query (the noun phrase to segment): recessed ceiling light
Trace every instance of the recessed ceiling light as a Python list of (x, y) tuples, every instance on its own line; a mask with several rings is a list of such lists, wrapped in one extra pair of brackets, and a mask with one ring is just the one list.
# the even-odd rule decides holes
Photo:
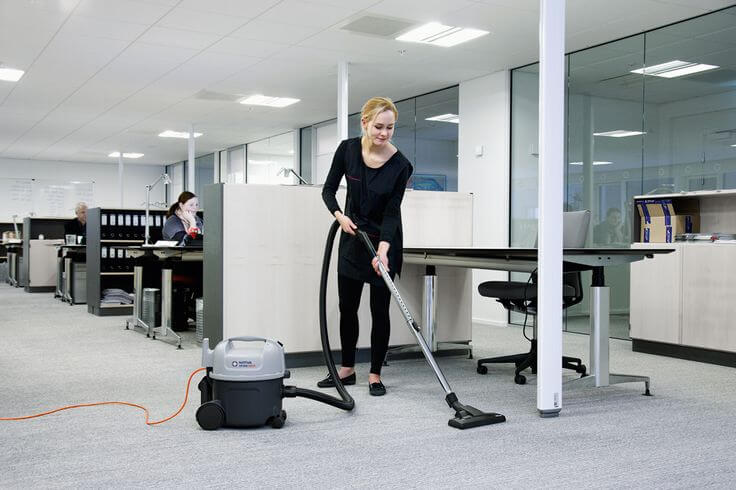
[(17, 69), (6, 67), (0, 64), (0, 80), (12, 82), (16, 82), (25, 74), (24, 70)]
[[(135, 159), (143, 157), (145, 155), (142, 153), (125, 153), (125, 152), (122, 154), (123, 158)], [(116, 158), (120, 156), (120, 152), (113, 152), (108, 155), (110, 157), (116, 157)]]
[(732, 147), (736, 147), (736, 144), (731, 144), (733, 145), (729, 145)]
[(617, 138), (624, 137), (634, 136), (646, 134), (648, 132), (625, 130), (612, 130), (614, 131), (601, 132), (593, 133), (594, 136), (598, 136), (615, 137)]
[[(166, 130), (158, 135), (159, 137), (172, 138), (176, 138), (189, 139), (189, 132), (176, 131), (170, 130)], [(194, 132), (193, 134), (194, 138), (201, 137), (203, 133)]]
[(253, 95), (240, 100), (239, 103), (246, 105), (253, 105), (274, 107), (281, 108), (291, 105), (300, 101), (300, 99), (284, 97), (264, 96), (266, 95), (256, 94), (258, 95)]
[(673, 78), (708, 70), (719, 68), (720, 66), (676, 60), (664, 63), (630, 71), (633, 73), (669, 78)]
[(490, 33), (487, 31), (477, 29), (454, 27), (441, 24), (436, 22), (432, 22), (421, 26), (410, 31), (396, 38), (396, 40), (437, 45), (445, 47), (450, 47), (480, 37)]
[(449, 122), (452, 123), (459, 124), (459, 117), (457, 114), (448, 113), (426, 118), (424, 120), (433, 121)]
[[(593, 165), (609, 165), (613, 163), (609, 161), (608, 161), (595, 161), (594, 160)], [(583, 165), (583, 162), (569, 162), (570, 165)]]

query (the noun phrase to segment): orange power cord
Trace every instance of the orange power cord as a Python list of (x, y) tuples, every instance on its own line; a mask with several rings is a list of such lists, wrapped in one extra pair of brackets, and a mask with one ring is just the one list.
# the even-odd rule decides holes
[(30, 419), (40, 417), (62, 411), (76, 408), (97, 406), (106, 405), (122, 405), (134, 407), (143, 410), (146, 418), (145, 423), (150, 426), (161, 424), (176, 417), (184, 408), (187, 403), (190, 385), (192, 378), (198, 373), (206, 369), (203, 367), (195, 370), (190, 374), (187, 383), (184, 401), (176, 412), (168, 417), (158, 421), (149, 421), (149, 413), (148, 409), (140, 405), (130, 402), (112, 401), (78, 404), (61, 407), (56, 409), (32, 415), (16, 417), (1, 417), (0, 421), (17, 421)]

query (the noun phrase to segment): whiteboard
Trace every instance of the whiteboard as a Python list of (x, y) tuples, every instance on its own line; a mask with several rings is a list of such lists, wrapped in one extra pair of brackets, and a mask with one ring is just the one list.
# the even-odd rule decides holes
[(17, 220), (21, 222), (23, 218), (28, 216), (49, 217), (73, 217), (75, 205), (79, 202), (85, 202), (90, 207), (95, 207), (94, 190), (94, 182), (64, 181), (49, 179), (32, 179), (0, 178), (0, 221), (11, 222), (14, 214), (18, 216)]

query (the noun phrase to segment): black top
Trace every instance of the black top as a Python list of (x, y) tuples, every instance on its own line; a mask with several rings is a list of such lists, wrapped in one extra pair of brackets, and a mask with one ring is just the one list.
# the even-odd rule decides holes
[[(412, 165), (399, 150), (379, 168), (369, 168), (362, 159), (361, 139), (358, 137), (342, 141), (335, 152), (331, 167), (323, 187), (322, 197), (329, 211), (333, 214), (340, 209), (335, 196), (338, 187), (344, 175), (347, 183), (347, 196), (344, 214), (349, 217), (360, 229), (366, 232), (377, 249), (378, 241), (387, 241), (390, 245), (388, 255), (391, 278), (400, 273), (402, 264), (403, 242), (400, 208), (408, 180), (413, 170)], [(383, 284), (381, 277), (376, 274), (371, 265), (372, 256), (358, 237), (342, 232), (340, 238), (339, 251), (338, 274), (378, 285)]]
[[(164, 224), (162, 232), (162, 236), (163, 240), (174, 240), (181, 244), (187, 234), (183, 221), (177, 215), (172, 215), (167, 218)], [(204, 224), (202, 218), (196, 214), (195, 217), (200, 234), (204, 232)]]
[(64, 231), (65, 235), (67, 234), (80, 235), (86, 237), (86, 223), (82, 224), (79, 220), (75, 218), (65, 223), (64, 227)]

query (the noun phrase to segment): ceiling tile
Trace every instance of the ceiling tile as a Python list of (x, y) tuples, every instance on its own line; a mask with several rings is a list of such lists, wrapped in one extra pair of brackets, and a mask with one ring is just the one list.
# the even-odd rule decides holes
[(72, 15), (64, 25), (60, 33), (62, 35), (80, 36), (90, 38), (103, 38), (132, 41), (142, 34), (148, 26), (145, 24), (126, 22), (122, 22), (114, 20), (105, 20), (79, 15)]
[(222, 53), (263, 58), (268, 57), (278, 52), (288, 49), (291, 45), (257, 40), (248, 40), (240, 38), (231, 37), (227, 37), (214, 44), (208, 51), (218, 53)]
[(360, 9), (350, 7), (350, 2), (344, 2), (339, 5), (331, 5), (298, 0), (285, 0), (269, 10), (259, 17), (260, 20), (312, 27), (325, 28), (344, 20), (345, 20)]
[(205, 2), (201, 0), (183, 0), (179, 5), (180, 8), (202, 11), (232, 16), (248, 18), (254, 18), (280, 2), (280, 0), (208, 0)]
[(158, 24), (159, 26), (192, 31), (218, 34), (225, 35), (241, 26), (247, 22), (247, 18), (182, 8), (177, 8), (164, 17)]
[(149, 29), (138, 41), (149, 44), (191, 49), (196, 50), (201, 50), (211, 45), (221, 38), (220, 34), (197, 32), (186, 30), (167, 28), (166, 27), (154, 26)]
[(76, 9), (75, 14), (96, 18), (116, 21), (138, 23), (148, 25), (152, 25), (172, 9), (170, 6), (164, 4), (149, 2), (138, 0), (81, 0)]
[[(478, 4), (471, 0), (456, 0), (452, 1), (442, 0), (406, 0), (399, 2), (392, 0), (385, 0), (367, 9), (367, 13), (374, 15), (394, 17), (414, 22), (418, 24), (430, 22), (437, 22), (450, 25), (446, 16), (452, 13)], [(473, 27), (471, 26), (460, 26), (463, 27)]]
[(267, 21), (259, 18), (249, 22), (247, 24), (230, 34), (229, 37), (267, 41), (290, 44), (294, 44), (321, 31), (321, 28), (310, 26), (291, 25), (280, 22)]

